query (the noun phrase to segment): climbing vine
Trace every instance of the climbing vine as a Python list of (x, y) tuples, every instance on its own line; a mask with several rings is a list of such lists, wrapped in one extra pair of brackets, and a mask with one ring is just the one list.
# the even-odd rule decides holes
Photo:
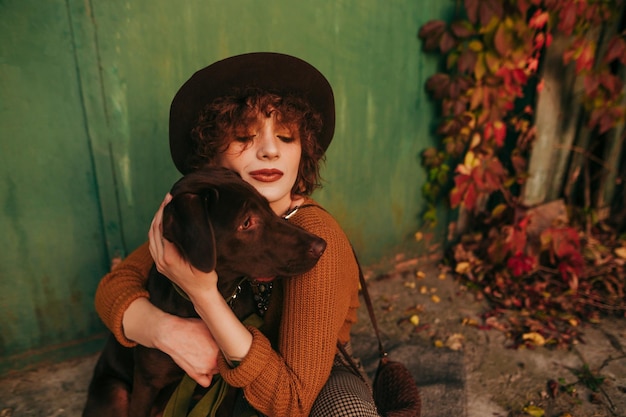
[(567, 207), (566, 216), (555, 216), (550, 223), (539, 227), (533, 216), (537, 208), (525, 206), (523, 192), (528, 176), (528, 162), (536, 136), (535, 99), (544, 87), (540, 74), (545, 55), (555, 36), (564, 36), (569, 42), (562, 55), (563, 63), (572, 67), (583, 86), (581, 98), (587, 129), (600, 139), (608, 132), (623, 126), (626, 116), (623, 75), (626, 64), (626, 33), (623, 20), (608, 41), (599, 42), (596, 33), (623, 14), (623, 0), (464, 0), (452, 23), (436, 20), (427, 22), (418, 32), (425, 50), (442, 55), (443, 69), (426, 80), (426, 89), (439, 105), (440, 119), (436, 133), (441, 139), (439, 145), (425, 150), (421, 156), (429, 177), (422, 191), (429, 205), (423, 220), (432, 223), (437, 221), (437, 204), (446, 200), (452, 209), (458, 209), (464, 222), (457, 222), (447, 259), (452, 270), (490, 302), (491, 309), (485, 313), (485, 326), (498, 328), (508, 333), (515, 346), (528, 345), (568, 346), (581, 338), (580, 323), (598, 321), (604, 313), (626, 313), (624, 272), (626, 241), (605, 223), (593, 221), (589, 206)]

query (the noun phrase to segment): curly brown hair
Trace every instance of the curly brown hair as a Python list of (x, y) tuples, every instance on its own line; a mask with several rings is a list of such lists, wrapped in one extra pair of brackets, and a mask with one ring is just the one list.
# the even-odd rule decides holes
[(268, 117), (274, 112), (281, 123), (298, 127), (302, 151), (297, 178), (292, 191), (293, 195), (309, 195), (320, 186), (320, 162), (324, 161), (324, 150), (319, 144), (317, 138), (322, 128), (322, 119), (320, 114), (312, 108), (308, 102), (301, 97), (289, 95), (282, 96), (258, 89), (245, 89), (217, 99), (205, 106), (199, 116), (197, 124), (192, 130), (191, 135), (195, 151), (190, 162), (194, 170), (206, 164), (217, 164), (218, 156), (226, 150), (232, 141), (239, 136), (238, 132), (255, 121), (260, 113)]

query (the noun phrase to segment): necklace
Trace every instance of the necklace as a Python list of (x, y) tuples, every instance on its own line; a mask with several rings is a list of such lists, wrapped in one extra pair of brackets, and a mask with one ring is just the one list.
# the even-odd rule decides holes
[(299, 205), (289, 209), (282, 217), (283, 219), (287, 220), (291, 217), (297, 212), (300, 207)]
[(254, 300), (256, 304), (258, 314), (262, 317), (264, 316), (268, 308), (270, 300), (273, 287), (273, 282), (264, 283), (256, 282), (251, 282), (251, 286), (253, 294)]

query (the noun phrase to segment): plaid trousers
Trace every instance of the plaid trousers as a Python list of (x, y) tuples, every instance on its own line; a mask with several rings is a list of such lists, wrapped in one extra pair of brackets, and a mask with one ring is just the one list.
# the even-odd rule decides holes
[[(313, 405), (310, 415), (310, 417), (379, 417), (372, 395), (372, 389), (367, 376), (364, 372), (357, 376), (341, 353), (337, 353), (329, 379), (322, 389)], [(352, 350), (349, 342), (345, 347), (347, 352), (351, 354)], [(353, 361), (358, 364), (358, 360)]]

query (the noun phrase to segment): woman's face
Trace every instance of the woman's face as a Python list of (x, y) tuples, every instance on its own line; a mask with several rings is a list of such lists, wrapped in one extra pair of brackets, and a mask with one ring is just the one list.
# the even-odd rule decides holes
[(265, 114), (259, 114), (255, 122), (237, 132), (225, 151), (219, 156), (219, 164), (236, 172), (247, 182), (256, 188), (269, 202), (274, 212), (280, 215), (284, 214), (290, 207), (292, 201), (291, 191), (297, 179), (301, 156), (301, 143), (297, 129), (281, 124), (276, 117), (276, 113), (272, 112), (268, 118)]

